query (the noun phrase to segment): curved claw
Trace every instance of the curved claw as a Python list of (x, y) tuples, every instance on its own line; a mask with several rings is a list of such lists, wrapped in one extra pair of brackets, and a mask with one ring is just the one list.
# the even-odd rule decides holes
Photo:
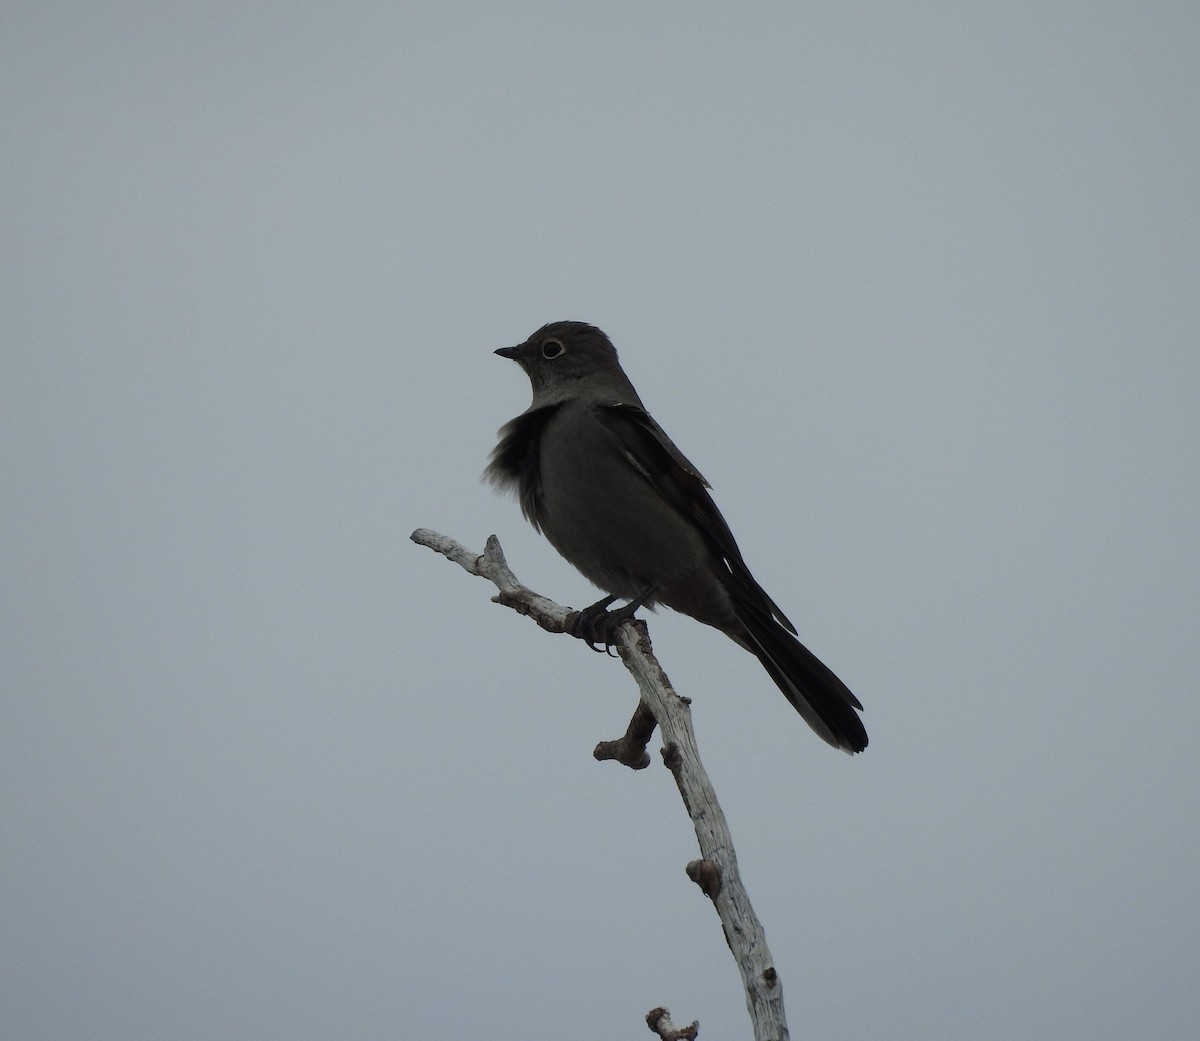
[(614, 612), (607, 609), (618, 597), (610, 596), (575, 613), (568, 623), (567, 631), (583, 640), (591, 650), (598, 652), (602, 651), (614, 657), (619, 656), (613, 652), (616, 630), (623, 622), (634, 617), (636, 612), (651, 594), (653, 590), (648, 591)]

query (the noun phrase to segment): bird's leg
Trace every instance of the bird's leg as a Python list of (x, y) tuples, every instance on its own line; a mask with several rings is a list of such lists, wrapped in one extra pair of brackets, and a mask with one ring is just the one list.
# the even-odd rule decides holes
[(657, 591), (657, 586), (651, 585), (626, 605), (614, 611), (607, 610), (618, 596), (608, 596), (568, 617), (565, 629), (569, 634), (581, 639), (593, 650), (611, 653), (611, 647), (615, 641), (616, 629), (624, 622), (634, 617), (636, 612)]

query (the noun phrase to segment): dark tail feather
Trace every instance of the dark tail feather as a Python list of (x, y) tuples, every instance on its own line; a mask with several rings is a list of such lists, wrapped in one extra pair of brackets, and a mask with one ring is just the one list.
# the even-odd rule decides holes
[(802, 644), (768, 614), (753, 605), (737, 613), (744, 627), (747, 646), (758, 658), (775, 683), (815, 732), (830, 744), (851, 753), (862, 752), (868, 745), (868, 736), (856, 710), (862, 708), (860, 702), (838, 677)]

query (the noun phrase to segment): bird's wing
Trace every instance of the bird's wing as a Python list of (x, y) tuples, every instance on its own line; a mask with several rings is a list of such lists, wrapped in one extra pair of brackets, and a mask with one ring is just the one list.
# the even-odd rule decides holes
[(624, 403), (608, 403), (601, 406), (604, 424), (617, 438), (628, 460), (679, 513), (696, 525), (719, 557), (724, 560), (734, 579), (735, 586), (761, 603), (787, 629), (795, 635), (795, 627), (753, 578), (731, 531), (708, 491), (708, 482), (648, 413), (640, 406)]

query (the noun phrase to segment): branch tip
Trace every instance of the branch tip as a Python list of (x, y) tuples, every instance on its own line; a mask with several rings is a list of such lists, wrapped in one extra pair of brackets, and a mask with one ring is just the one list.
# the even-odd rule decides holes
[(675, 1028), (671, 1022), (669, 1010), (665, 1008), (660, 1007), (652, 1010), (646, 1016), (647, 1025), (651, 1031), (657, 1033), (662, 1041), (695, 1041), (699, 1027), (698, 1021), (694, 1021), (686, 1027)]

